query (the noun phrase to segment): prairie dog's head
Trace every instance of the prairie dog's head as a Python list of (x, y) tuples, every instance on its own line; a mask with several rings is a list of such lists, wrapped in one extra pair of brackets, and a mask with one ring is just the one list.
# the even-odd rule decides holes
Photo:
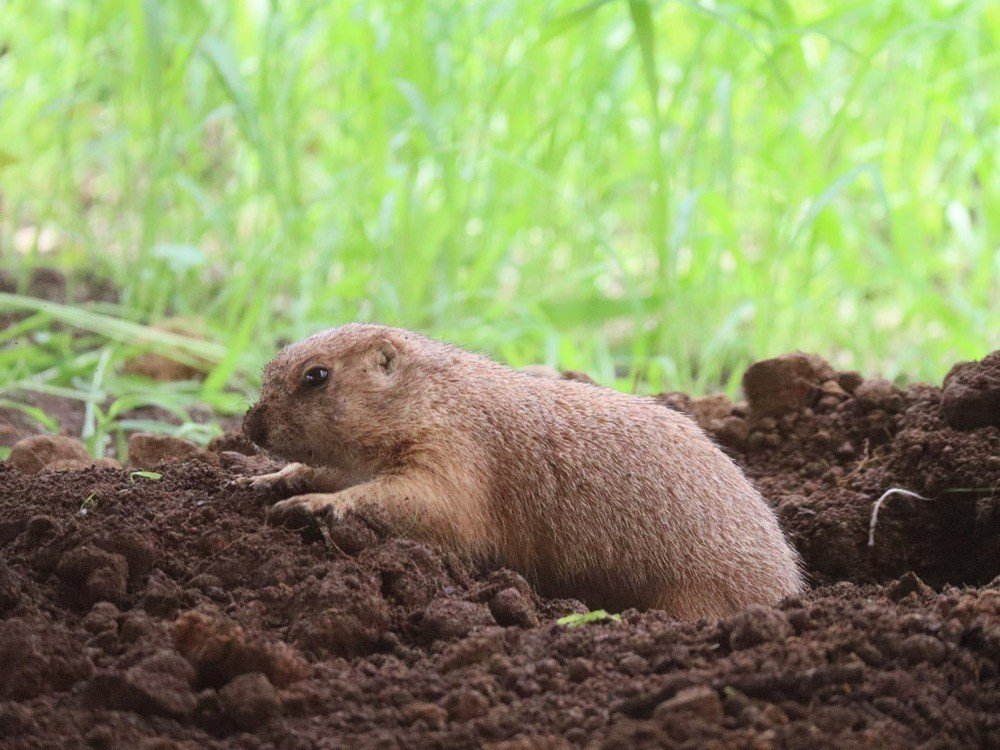
[(413, 406), (422, 398), (421, 389), (413, 385), (415, 373), (421, 369), (414, 333), (376, 325), (351, 324), (331, 329), (284, 348), (266, 367), (259, 401), (248, 412), (243, 423), (244, 433), (258, 446), (279, 457), (316, 466), (334, 466), (362, 473), (387, 468), (408, 443), (407, 432), (412, 425)]

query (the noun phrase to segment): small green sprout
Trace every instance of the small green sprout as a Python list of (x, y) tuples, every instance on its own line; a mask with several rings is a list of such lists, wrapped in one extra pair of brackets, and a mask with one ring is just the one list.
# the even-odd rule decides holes
[(135, 482), (137, 477), (147, 479), (153, 481), (157, 481), (162, 478), (162, 474), (157, 472), (147, 471), (134, 471), (129, 474), (131, 481)]
[(585, 613), (573, 613), (558, 619), (556, 624), (567, 627), (576, 627), (581, 625), (609, 620), (616, 622), (621, 622), (621, 617), (617, 614), (609, 614), (604, 609), (590, 611)]
[(86, 497), (81, 504), (79, 511), (80, 515), (87, 515), (91, 509), (96, 507), (97, 503), (95, 496), (95, 493), (92, 493)]

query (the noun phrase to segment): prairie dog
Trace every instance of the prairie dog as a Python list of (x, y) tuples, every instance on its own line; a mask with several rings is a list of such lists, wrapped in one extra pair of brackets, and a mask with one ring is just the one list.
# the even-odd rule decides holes
[(660, 608), (679, 618), (726, 616), (751, 604), (772, 604), (803, 589), (798, 559), (783, 536), (773, 512), (741, 472), (686, 416), (643, 398), (575, 381), (536, 377), (510, 369), (485, 357), (408, 331), (376, 325), (350, 324), (314, 335), (281, 351), (265, 370), (261, 398), (243, 420), (247, 436), (266, 451), (294, 462), (280, 472), (247, 479), (245, 483), (295, 495), (270, 507), (268, 521), (282, 523), (311, 514), (357, 512), (380, 520), (399, 533), (438, 544), (469, 558), (505, 565), (523, 574), (545, 595), (574, 597), (604, 609)]

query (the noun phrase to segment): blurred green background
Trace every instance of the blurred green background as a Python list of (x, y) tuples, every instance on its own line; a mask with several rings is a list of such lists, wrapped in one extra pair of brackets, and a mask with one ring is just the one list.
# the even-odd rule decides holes
[[(279, 342), (356, 318), (402, 325), (490, 353), (514, 365), (538, 362), (587, 371), (602, 383), (643, 390), (733, 391), (746, 363), (796, 347), (821, 353), (836, 364), (897, 378), (938, 380), (956, 359), (980, 357), (1000, 343), (1000, 4), (991, 0), (611, 1), (208, 2), (0, 0), (0, 255), (17, 288), (0, 298), (0, 313), (18, 312), (0, 334), (0, 389), (9, 394), (26, 389), (80, 399), (106, 416), (108, 398), (177, 408), (201, 401), (232, 412), (242, 408)], [(43, 306), (26, 298), (32, 267), (57, 266), (73, 281), (85, 272), (112, 279), (120, 299)], [(149, 346), (205, 366), (207, 380), (155, 385), (123, 372), (122, 362)], [(177, 336), (147, 327), (165, 323)]]

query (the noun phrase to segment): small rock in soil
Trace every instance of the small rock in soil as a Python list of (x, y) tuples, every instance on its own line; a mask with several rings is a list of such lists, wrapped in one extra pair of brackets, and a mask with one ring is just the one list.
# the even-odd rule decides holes
[(355, 556), (367, 548), (375, 546), (378, 540), (378, 534), (357, 514), (350, 513), (341, 519), (331, 519), (326, 530), (328, 543), (348, 555)]
[(856, 388), (853, 394), (853, 403), (856, 409), (864, 413), (879, 409), (889, 413), (896, 413), (901, 410), (903, 403), (903, 395), (901, 390), (891, 381), (881, 378), (875, 378), (865, 381)]
[(129, 610), (123, 614), (119, 623), (119, 636), (124, 643), (132, 643), (145, 640), (157, 640), (161, 627), (142, 610)]
[(450, 640), (467, 636), (474, 628), (495, 625), (496, 623), (487, 606), (461, 600), (440, 598), (432, 601), (423, 612), (422, 623), (423, 631), (428, 640)]
[(823, 382), (832, 379), (835, 373), (830, 365), (819, 356), (797, 352), (770, 359), (756, 362), (747, 369), (743, 377), (743, 389), (752, 413), (759, 416), (778, 415), (808, 406), (814, 394)]
[(990, 426), (1000, 426), (1000, 349), (977, 362), (968, 362), (956, 364), (945, 377), (942, 396), (941, 411), (948, 424), (957, 429), (968, 430)]
[(838, 371), (835, 376), (835, 380), (846, 393), (853, 394), (857, 387), (864, 382), (864, 378), (859, 372), (853, 371)]
[(141, 708), (149, 712), (175, 716), (189, 714), (195, 707), (197, 699), (192, 689), (195, 677), (194, 669), (186, 660), (174, 651), (161, 650), (125, 671), (125, 682), (139, 703)]
[(135, 433), (128, 439), (128, 459), (131, 466), (139, 468), (152, 468), (162, 462), (177, 462), (186, 460), (199, 454), (200, 450), (197, 445), (175, 437), (142, 433)]
[(171, 616), (181, 609), (185, 608), (190, 605), (190, 597), (185, 590), (158, 569), (153, 571), (146, 586), (142, 606), (149, 614), (164, 617)]
[(222, 685), (238, 675), (251, 672), (263, 672), (275, 685), (286, 686), (303, 678), (308, 672), (308, 665), (289, 645), (282, 642), (269, 642), (251, 637), (237, 624), (221, 616), (215, 617), (193, 610), (181, 615), (174, 623), (173, 636), (177, 649), (197, 669), (199, 685)]
[(27, 474), (37, 474), (51, 464), (63, 461), (77, 461), (88, 467), (94, 463), (82, 441), (65, 436), (44, 434), (28, 437), (21, 440), (14, 445), (9, 456), (6, 460), (7, 464)]
[(127, 576), (123, 575), (117, 567), (101, 567), (91, 572), (83, 584), (82, 592), (88, 602), (106, 601), (117, 602), (124, 598), (127, 588)]
[(483, 694), (475, 690), (464, 688), (460, 688), (446, 696), (444, 703), (444, 707), (449, 719), (456, 722), (466, 722), (484, 715), (489, 711), (490, 702)]
[(112, 602), (101, 601), (94, 604), (81, 623), (88, 632), (95, 634), (110, 631), (117, 630), (118, 619), (121, 615), (120, 611)]
[(907, 661), (914, 664), (921, 662), (927, 662), (931, 664), (938, 664), (943, 660), (946, 654), (946, 647), (939, 639), (929, 635), (920, 634), (910, 636), (900, 643), (897, 649), (898, 653)]
[(451, 647), (443, 655), (440, 663), (442, 670), (448, 672), (488, 661), (495, 656), (501, 658), (505, 650), (502, 634), (494, 629), (475, 634)]
[(618, 669), (625, 674), (634, 677), (644, 673), (648, 671), (649, 665), (647, 660), (637, 654), (629, 654), (622, 658), (618, 663)]
[(395, 604), (418, 608), (426, 606), (442, 587), (452, 582), (445, 565), (447, 560), (429, 546), (411, 540), (390, 538), (382, 544), (362, 554), (360, 561), (377, 569), (380, 577), (380, 590), (386, 600)]
[(827, 412), (834, 410), (844, 401), (848, 398), (848, 394), (836, 380), (829, 380), (822, 383), (819, 388), (814, 394), (815, 404), (815, 408), (820, 411)]
[(682, 689), (673, 697), (665, 701), (655, 708), (653, 714), (653, 720), (662, 720), (669, 716), (680, 713), (688, 714), (708, 722), (721, 722), (724, 717), (723, 705), (716, 691), (707, 686), (700, 685)]
[(433, 703), (419, 702), (404, 706), (402, 710), (403, 720), (410, 725), (420, 722), (424, 728), (434, 730), (443, 728), (447, 721), (448, 715), (446, 709)]
[(256, 671), (237, 676), (219, 690), (218, 695), (225, 715), (238, 726), (244, 729), (252, 729), (267, 723), (281, 714), (281, 702), (276, 690), (264, 674)]
[(492, 597), (489, 606), (491, 612), (498, 624), (506, 626), (515, 625), (529, 627), (537, 625), (538, 619), (530, 599), (515, 588), (511, 587), (502, 590)]
[(128, 564), (122, 555), (97, 548), (90, 545), (83, 545), (68, 551), (61, 556), (56, 567), (56, 575), (67, 583), (76, 588), (87, 606), (99, 601), (119, 602), (125, 595), (127, 590), (128, 574)]
[(732, 629), (729, 638), (731, 648), (736, 650), (749, 648), (766, 642), (782, 640), (792, 634), (793, 630), (786, 615), (778, 610), (758, 605), (752, 605), (734, 617), (731, 622)]
[(921, 595), (933, 594), (933, 590), (928, 586), (914, 573), (911, 571), (905, 574), (898, 580), (888, 586), (886, 592), (887, 596), (894, 601), (899, 601), (909, 594), (914, 593)]

